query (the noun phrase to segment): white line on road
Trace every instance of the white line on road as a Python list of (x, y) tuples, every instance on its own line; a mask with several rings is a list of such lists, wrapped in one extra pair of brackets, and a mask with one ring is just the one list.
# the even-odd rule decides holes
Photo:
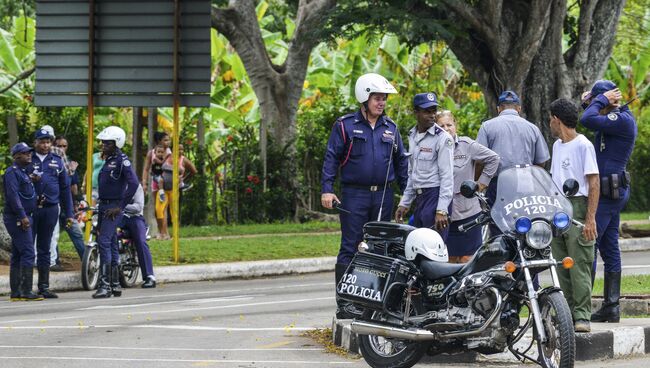
[(121, 313), (121, 315), (128, 315), (151, 314), (171, 313), (184, 312), (190, 312), (202, 310), (208, 310), (221, 309), (252, 306), (273, 305), (278, 304), (297, 303), (335, 299), (331, 296), (328, 297), (288, 300), (265, 302), (244, 304), (224, 305), (208, 307), (190, 308), (169, 310), (157, 311), (145, 311), (139, 312)]
[(193, 303), (206, 303), (220, 301), (237, 301), (250, 300), (259, 295), (244, 295), (240, 296), (235, 296), (219, 298), (199, 299), (178, 300), (161, 302), (144, 303), (136, 304), (110, 305), (104, 305), (82, 308), (76, 309), (77, 311), (90, 310), (115, 309), (138, 307), (152, 306), (156, 305), (173, 304), (177, 304), (184, 303), (182, 304)]
[(7, 349), (66, 349), (99, 350), (120, 350), (143, 351), (181, 351), (204, 352), (251, 351), (262, 351), (266, 352), (273, 351), (323, 351), (323, 348), (238, 348), (226, 349), (212, 348), (208, 349), (190, 348), (166, 348), (120, 347), (90, 346), (63, 346), (59, 345), (55, 346), (39, 345), (0, 345), (0, 349), (6, 348)]
[(217, 327), (201, 326), (179, 325), (133, 325), (111, 324), (104, 325), (75, 325), (67, 326), (63, 325), (41, 326), (0, 326), (0, 329), (11, 330), (32, 330), (69, 329), (81, 329), (104, 328), (120, 328), (151, 329), (167, 329), (182, 330), (205, 331), (249, 332), (266, 331), (283, 331), (287, 332), (294, 331), (305, 331), (312, 330), (317, 327), (298, 327), (294, 326), (276, 327), (253, 327), (249, 328), (237, 327)]
[(356, 362), (344, 361), (305, 361), (269, 360), (234, 360), (186, 359), (159, 359), (137, 358), (100, 358), (78, 357), (54, 357), (32, 356), (28, 357), (8, 356), (0, 356), (0, 359), (31, 360), (35, 360), (37, 359), (50, 361), (55, 360), (100, 361), (116, 362), (120, 361), (127, 362), (164, 362), (197, 363), (224, 363), (228, 364), (232, 363), (261, 364), (298, 364), (302, 365), (323, 364), (331, 365), (356, 364)]

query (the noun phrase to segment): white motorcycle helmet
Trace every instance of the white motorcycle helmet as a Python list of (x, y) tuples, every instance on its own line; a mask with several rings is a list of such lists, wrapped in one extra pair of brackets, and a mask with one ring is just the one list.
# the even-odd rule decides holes
[(387, 79), (380, 75), (375, 73), (367, 73), (358, 78), (355, 85), (355, 97), (359, 103), (363, 103), (367, 102), (371, 93), (379, 93), (394, 94), (398, 92), (396, 90)]
[(125, 131), (119, 127), (115, 126), (109, 126), (100, 132), (96, 139), (101, 140), (111, 140), (115, 141), (117, 147), (121, 149), (124, 145), (126, 136)]
[(405, 243), (405, 257), (409, 260), (414, 260), (417, 256), (419, 254), (430, 260), (438, 262), (448, 262), (448, 253), (446, 245), (440, 235), (435, 231), (429, 228), (419, 228), (412, 231), (408, 236)]

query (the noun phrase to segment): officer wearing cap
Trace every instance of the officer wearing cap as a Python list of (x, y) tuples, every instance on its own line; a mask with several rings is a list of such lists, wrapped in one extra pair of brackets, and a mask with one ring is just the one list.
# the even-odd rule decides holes
[[(341, 244), (337, 260), (335, 276), (337, 284), (357, 251), (357, 247), (362, 238), (363, 224), (377, 219), (381, 210), (381, 220), (389, 221), (391, 216), (393, 201), (392, 183), (396, 181), (402, 190), (406, 187), (408, 165), (399, 131), (396, 125), (384, 112), (388, 95), (398, 92), (382, 75), (370, 73), (358, 78), (355, 85), (355, 97), (361, 105), (359, 111), (342, 116), (334, 123), (328, 142), (323, 165), (321, 182), (322, 186), (321, 202), (324, 208), (333, 209), (333, 203), (340, 203), (346, 211), (340, 213), (341, 233)], [(342, 189), (342, 201), (334, 193), (334, 182), (339, 170)], [(341, 302), (337, 301), (337, 318), (351, 317)]]
[(12, 241), (10, 264), (10, 301), (29, 300), (43, 300), (43, 296), (32, 293), (34, 257), (35, 258), (32, 233), (32, 214), (36, 207), (36, 193), (31, 179), (27, 173), (27, 168), (32, 158), (31, 154), (32, 150), (27, 144), (20, 142), (12, 147), (11, 151), (14, 161), (12, 165), (6, 169), (3, 176), (5, 201), (4, 206), (3, 221)]
[[(543, 167), (550, 158), (549, 151), (545, 140), (538, 127), (520, 116), (521, 108), (520, 98), (514, 91), (506, 90), (498, 97), (498, 104), (497, 108), (498, 116), (482, 123), (476, 141), (480, 144), (492, 150), (500, 156), (499, 167), (496, 174), (491, 180), (486, 192), (486, 199), (491, 206), (496, 200), (498, 175), (503, 170), (519, 165), (537, 165)], [(495, 226), (490, 226), (490, 234), (498, 234), (500, 230)]]
[(102, 154), (105, 160), (98, 176), (98, 196), (99, 214), (98, 218), (99, 234), (97, 238), (100, 256), (100, 272), (98, 289), (91, 297), (96, 298), (106, 298), (112, 295), (118, 297), (122, 294), (119, 281), (119, 255), (116, 234), (116, 229), (122, 220), (124, 208), (130, 203), (139, 186), (139, 181), (127, 156), (119, 150), (124, 146), (126, 137), (125, 131), (116, 126), (111, 126), (104, 129), (97, 137), (102, 143)]
[[(634, 117), (627, 106), (620, 107), (621, 94), (616, 85), (608, 80), (598, 80), (589, 91), (584, 93), (582, 97), (584, 112), (580, 120), (585, 127), (595, 132), (594, 144), (599, 172), (601, 193), (596, 214), (596, 224), (598, 235), (595, 247), (604, 261), (604, 300), (601, 308), (590, 316), (592, 322), (619, 322), (620, 318), (619, 300), (620, 296), (621, 262), (619, 244), (618, 245), (620, 213), (630, 197), (630, 177), (626, 169), (626, 165), (633, 151), (637, 134), (637, 128)], [(592, 280), (595, 276), (597, 257), (594, 258)]]
[(57, 298), (58, 296), (49, 290), (49, 280), (51, 253), (50, 245), (54, 229), (59, 217), (59, 204), (68, 224), (73, 222), (73, 205), (70, 187), (70, 180), (62, 158), (51, 151), (52, 140), (54, 139), (46, 129), (38, 129), (35, 134), (34, 152), (32, 154), (32, 161), (28, 170), (33, 175), (37, 199), (37, 207), (33, 215), (34, 225), (33, 235), (35, 238), (37, 251), (38, 291), (44, 298)]
[(453, 196), (453, 157), (454, 143), (451, 135), (435, 124), (438, 102), (435, 93), (422, 93), (414, 96), (413, 104), (417, 125), (410, 130), (408, 135), (409, 145), (409, 164), (408, 168), (409, 176), (407, 185), (395, 215), (397, 221), (402, 222), (404, 216), (415, 199), (417, 203), (414, 213), (414, 226), (435, 228), (445, 241), (448, 234), (449, 215)]

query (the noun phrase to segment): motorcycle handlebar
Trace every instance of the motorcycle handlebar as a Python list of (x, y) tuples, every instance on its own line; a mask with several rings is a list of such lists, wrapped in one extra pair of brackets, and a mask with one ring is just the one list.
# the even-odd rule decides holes
[(484, 224), (489, 217), (484, 214), (481, 214), (481, 215), (471, 222), (465, 223), (459, 226), (458, 229), (461, 232), (466, 232), (472, 229), (477, 226), (482, 225)]

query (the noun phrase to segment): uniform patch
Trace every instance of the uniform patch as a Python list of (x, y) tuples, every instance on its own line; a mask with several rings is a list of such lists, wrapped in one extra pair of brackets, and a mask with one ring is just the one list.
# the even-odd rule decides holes
[(448, 138), (445, 143), (446, 143), (446, 145), (450, 147), (453, 146), (453, 142), (451, 138)]
[(468, 156), (466, 155), (458, 155), (454, 156), (454, 158), (455, 160), (464, 159)]
[(607, 118), (612, 121), (616, 121), (618, 119), (618, 115), (614, 113), (611, 113), (607, 115)]
[(383, 138), (387, 139), (388, 140), (393, 140), (394, 137), (392, 132), (388, 130), (385, 130), (383, 134)]
[(364, 133), (363, 130), (353, 130), (353, 133), (363, 134)]
[(131, 165), (130, 161), (128, 160), (124, 160), (123, 162), (123, 166), (128, 167), (132, 166)]
[(435, 101), (435, 95), (432, 93), (428, 93), (427, 95), (427, 99), (430, 101)]
[(420, 152), (433, 152), (433, 148), (427, 147), (420, 147)]

